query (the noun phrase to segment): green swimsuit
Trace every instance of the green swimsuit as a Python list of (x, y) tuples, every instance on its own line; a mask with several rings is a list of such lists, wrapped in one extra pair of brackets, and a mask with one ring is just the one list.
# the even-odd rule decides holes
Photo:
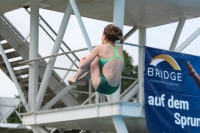
[(100, 74), (101, 72), (100, 76), (101, 80), (100, 78), (100, 83), (96, 91), (103, 94), (109, 95), (114, 93), (119, 87), (119, 85), (115, 86), (111, 86), (108, 82), (106, 78), (103, 73), (103, 67), (108, 61), (113, 60), (117, 58), (119, 58), (122, 62), (124, 61), (123, 58), (120, 57), (118, 53), (118, 46), (116, 46), (116, 50), (109, 44), (108, 44), (113, 50), (115, 52), (115, 56), (111, 58), (105, 58), (107, 59), (99, 58), (100, 68)]

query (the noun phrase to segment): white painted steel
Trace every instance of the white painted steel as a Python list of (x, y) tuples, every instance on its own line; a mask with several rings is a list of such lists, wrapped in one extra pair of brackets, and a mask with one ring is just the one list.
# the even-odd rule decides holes
[[(114, 4), (113, 17), (113, 24), (117, 26), (123, 31), (124, 21), (124, 16), (125, 4), (125, 0), (114, 0)], [(113, 101), (118, 101), (120, 97), (121, 87), (121, 83), (117, 91), (111, 95), (108, 95), (106, 96), (107, 98), (110, 102)]]
[(123, 120), (123, 117), (119, 116), (116, 116), (112, 117), (113, 122), (116, 130), (117, 132), (118, 133), (128, 133), (128, 131), (125, 124)]
[[(121, 101), (125, 101), (128, 102), (132, 97), (135, 96), (138, 92), (139, 91), (139, 87), (138, 84), (134, 88), (130, 88), (131, 89), (131, 91), (130, 90), (128, 94), (126, 94), (126, 96), (125, 96), (121, 99)], [(134, 84), (133, 85), (134, 86)], [(132, 87), (132, 86), (131, 87)], [(129, 89), (129, 88), (128, 88)], [(128, 90), (127, 91), (128, 91)], [(123, 95), (123, 94), (122, 95)]]
[[(178, 18), (182, 16), (187, 15), (186, 17), (191, 18), (196, 18), (200, 16), (199, 11), (200, 13), (200, 3), (196, 0), (171, 0), (165, 1), (167, 0), (161, 1), (153, 0), (126, 0), (126, 7), (125, 16), (124, 21), (125, 19), (125, 25), (130, 26), (140, 26), (153, 27), (157, 26), (171, 23), (179, 21), (178, 20), (174, 18)], [(98, 1), (94, 0), (78, 0), (77, 3), (78, 6), (82, 16), (95, 19), (110, 22), (114, 21), (113, 20), (113, 8), (111, 5), (113, 4), (113, 0), (102, 0)], [(40, 4), (50, 5), (44, 8), (49, 10), (61, 12), (65, 12), (66, 6), (65, 6), (68, 2), (68, 0), (56, 0), (40, 0)], [(27, 0), (14, 0), (15, 4), (10, 4), (14, 1), (12, 0), (2, 0), (1, 3), (0, 14), (3, 14), (9, 11), (11, 11), (17, 9), (26, 5)], [(35, 0), (28, 0), (30, 1), (34, 1), (35, 3)], [(103, 11), (102, 9), (103, 6)]]
[(15, 112), (21, 121), (22, 121), (22, 118), (17, 110), (15, 108)]
[(0, 43), (0, 51), (3, 59), (9, 72), (12, 79), (18, 91), (20, 97), (25, 107), (26, 111), (30, 112), (28, 111), (30, 111), (30, 107), (29, 107), (27, 102), (24, 96), (24, 93), (23, 93), (19, 84), (16, 77), (10, 64), (7, 57), (1, 44), (1, 41)]
[(171, 50), (175, 50), (176, 47), (180, 36), (186, 20), (185, 16), (184, 18), (183, 16), (180, 20), (175, 33), (171, 44), (169, 49)]
[(200, 28), (198, 28), (195, 32), (182, 43), (175, 51), (180, 52), (186, 48), (195, 38), (199, 36), (200, 32)]
[[(9, 24), (5, 19), (5, 17), (3, 17), (3, 21), (1, 18), (0, 21), (0, 30), (1, 36), (2, 36), (8, 41), (10, 46), (11, 46), (16, 50), (17, 48), (17, 52), (24, 60), (28, 60), (29, 58), (29, 50), (26, 45), (21, 41), (25, 39), (20, 40), (18, 37), (18, 31), (14, 31), (17, 29), (11, 29), (12, 25)], [(62, 88), (60, 87), (55, 90), (55, 89), (59, 83), (59, 82), (56, 76), (52, 75), (50, 79), (50, 81), (48, 85), (55, 94), (56, 94), (61, 91), (63, 87)], [(73, 106), (78, 104), (73, 98), (71, 95), (67, 94), (67, 96), (62, 98), (62, 100), (65, 104), (67, 106)], [(45, 71), (45, 69), (43, 68), (39, 68), (39, 74), (40, 78), (42, 78)], [(40, 62), (40, 66), (43, 66), (42, 62), (41, 64)], [(5, 23), (3, 22), (6, 21)], [(1, 60), (0, 62), (2, 62)]]
[(72, 63), (69, 69), (66, 73), (62, 79), (60, 83), (62, 83), (65, 79), (74, 65), (77, 60), (75, 59)]
[[(44, 74), (43, 79), (41, 83), (41, 84), (36, 100), (36, 109), (39, 110), (41, 106), (46, 90), (51, 76), (51, 74), (53, 70), (53, 68), (56, 58), (54, 57), (55, 58), (51, 58), (49, 61)], [(59, 50), (59, 48), (61, 44), (62, 40), (64, 36), (65, 31), (67, 26), (72, 12), (72, 8), (70, 4), (71, 3), (68, 3), (63, 19), (57, 36), (56, 39), (53, 49), (51, 54), (54, 55), (52, 54), (57, 54)]]
[(92, 100), (92, 96), (94, 96), (92, 93), (92, 82), (90, 78), (89, 83), (89, 104), (91, 104)]
[[(33, 59), (38, 58), (39, 54), (38, 53), (38, 47), (39, 39), (38, 41), (39, 35), (39, 5), (37, 4), (33, 4), (31, 5), (30, 28), (30, 38), (29, 55), (29, 60)], [(29, 85), (28, 98), (28, 102), (30, 107), (30, 111), (35, 111), (36, 109), (36, 98), (38, 91), (38, 61), (34, 61), (34, 62), (29, 63)]]
[(95, 91), (95, 103), (99, 103), (99, 93)]
[(114, 0), (114, 4), (113, 19), (113, 24), (117, 26), (123, 31), (124, 20), (124, 16), (125, 4), (125, 0)]
[(138, 27), (136, 27), (132, 28), (125, 36), (124, 34), (123, 41), (125, 41), (133, 34), (138, 30)]
[(10, 98), (0, 97), (0, 123), (3, 123), (13, 112), (15, 110), (19, 104), (20, 103), (20, 99), (16, 98)]
[[(89, 100), (89, 104), (91, 104), (91, 100), (95, 95), (95, 93), (91, 94), (93, 95), (89, 95), (91, 96), (80, 105), (85, 105)], [(89, 94), (90, 94), (90, 93), (89, 92)]]
[[(138, 77), (139, 93), (139, 103), (143, 103), (144, 101), (144, 58), (145, 60), (144, 55), (145, 57), (144, 52), (144, 47), (140, 47), (142, 48), (139, 48), (138, 56), (139, 60), (138, 65)], [(139, 28), (139, 39), (138, 41), (140, 45), (145, 46), (146, 44), (146, 28)]]
[(32, 126), (31, 126), (33, 133), (42, 133), (39, 131), (38, 130), (36, 127)]
[(36, 127), (37, 130), (39, 130), (39, 132), (44, 133), (49, 133), (49, 132), (46, 128), (42, 127)]
[(57, 129), (58, 128), (53, 128), (55, 129), (52, 129), (50, 133), (54, 133)]
[(70, 121), (84, 119), (90, 119), (104, 117), (120, 116), (132, 118), (135, 117), (143, 117), (143, 112), (144, 112), (143, 108), (143, 104), (130, 103), (124, 102), (119, 102), (115, 103), (104, 103), (94, 104), (83, 106), (76, 106), (67, 108), (50, 110), (44, 111), (37, 111), (39, 112), (21, 114), (23, 117), (23, 124), (25, 125), (44, 124), (57, 122)]
[(49, 109), (56, 103), (65, 95), (67, 94), (65, 93), (67, 93), (74, 87), (70, 85), (67, 86), (61, 91), (51, 100), (40, 110), (45, 110)]
[(78, 21), (80, 27), (85, 40), (89, 50), (91, 52), (93, 48), (92, 47), (89, 37), (86, 30), (82, 20), (81, 17), (80, 13), (76, 4), (76, 0), (70, 0), (70, 2), (76, 17)]
[(144, 115), (144, 111), (143, 104), (129, 103), (125, 102), (122, 102), (118, 103), (104, 103), (94, 104), (83, 106), (77, 106), (60, 109), (56, 109), (44, 111), (40, 111), (32, 113), (22, 114), (23, 116), (23, 124), (26, 125), (43, 125), (49, 127), (62, 128), (66, 128), (81, 130), (86, 129), (92, 131), (117, 132), (116, 131), (114, 125), (112, 121), (112, 117), (117, 116), (122, 116), (125, 122), (128, 129), (131, 133), (137, 133), (139, 132), (146, 133), (148, 132), (146, 127)]

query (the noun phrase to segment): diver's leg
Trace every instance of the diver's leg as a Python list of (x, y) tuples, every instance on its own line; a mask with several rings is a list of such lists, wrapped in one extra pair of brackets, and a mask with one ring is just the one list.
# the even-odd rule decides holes
[(99, 59), (97, 56), (91, 64), (90, 67), (90, 72), (92, 83), (94, 88), (97, 89), (98, 85), (99, 87), (100, 81), (100, 70)]
[[(90, 65), (87, 65), (89, 66), (83, 69), (81, 69), (79, 68), (75, 75), (70, 79), (69, 78), (68, 82), (70, 85), (74, 85), (77, 81), (82, 75), (90, 70)], [(84, 58), (88, 58), (87, 57), (84, 57), (80, 59), (83, 60)], [(80, 60), (80, 62), (81, 62), (81, 61)]]
[(72, 85), (76, 83), (77, 81), (84, 73), (89, 71), (89, 67), (86, 69), (81, 69), (79, 68), (75, 75), (70, 79), (68, 81), (69, 84)]
[(90, 79), (91, 75), (90, 76), (90, 71), (87, 72), (78, 79), (77, 84), (79, 84), (83, 86), (87, 85), (87, 81)]

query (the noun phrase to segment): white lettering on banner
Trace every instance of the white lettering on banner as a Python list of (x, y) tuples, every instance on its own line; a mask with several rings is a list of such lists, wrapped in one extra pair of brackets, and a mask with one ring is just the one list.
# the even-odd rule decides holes
[(161, 70), (152, 68), (153, 67), (148, 67), (147, 71), (147, 75), (150, 76), (152, 76), (166, 79), (170, 79), (174, 81), (178, 81), (181, 82), (182, 80), (182, 73), (170, 72), (169, 72), (165, 70)]
[[(166, 107), (164, 106), (167, 105), (168, 108), (173, 109), (185, 110), (189, 110), (189, 103), (188, 101), (176, 99), (172, 94), (169, 98), (170, 99), (166, 99), (165, 95), (166, 94), (161, 94), (161, 96), (148, 96), (148, 104), (152, 106)], [(182, 126), (180, 127), (183, 128), (186, 126), (200, 127), (200, 118), (185, 116), (181, 116), (180, 113), (176, 112), (174, 115), (175, 121), (174, 120), (175, 124)], [(165, 98), (166, 100), (166, 104), (165, 103)]]
[(181, 116), (179, 113), (175, 113), (174, 115), (175, 119), (175, 124), (180, 125), (181, 125), (182, 128), (186, 127), (184, 126), (188, 126), (199, 127), (200, 125), (200, 118), (190, 117), (185, 116)]
[(171, 108), (181, 109), (185, 110), (189, 110), (189, 105), (188, 101), (178, 100), (174, 100), (174, 96), (172, 95), (170, 99), (168, 101), (168, 107)]
[(162, 106), (164, 107), (165, 94), (162, 94), (161, 97), (156, 97), (154, 98), (153, 96), (149, 96), (148, 99), (148, 101), (149, 105)]

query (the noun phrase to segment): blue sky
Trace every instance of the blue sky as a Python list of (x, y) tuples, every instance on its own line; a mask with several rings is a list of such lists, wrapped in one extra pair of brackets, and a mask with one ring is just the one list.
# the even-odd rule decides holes
[[(147, 46), (149, 46), (164, 49), (169, 49), (170, 45), (178, 23), (174, 23), (147, 29)], [(73, 50), (87, 47), (75, 16), (72, 15), (65, 33), (64, 40), (69, 46)], [(91, 41), (92, 45), (97, 45), (101, 44), (101, 36), (104, 28), (107, 24), (111, 23), (87, 18), (83, 18), (83, 21)], [(20, 29), (20, 30), (25, 37), (29, 34), (29, 24), (30, 26), (29, 16), (23, 9), (19, 9), (5, 14), (13, 24)], [(15, 94), (18, 94), (14, 84), (10, 80), (0, 69), (0, 85), (1, 83), (0, 90), (0, 97), (14, 97)], [(41, 9), (40, 13), (45, 19), (54, 29), (57, 33), (63, 16), (63, 13), (55, 12)], [(196, 19), (187, 20), (184, 27), (180, 38), (178, 43), (178, 47), (182, 43), (196, 30), (200, 27), (200, 18), (194, 18)], [(49, 41), (45, 39), (45, 35), (44, 35), (41, 30), (40, 35), (40, 45), (39, 50), (42, 56), (49, 55), (52, 49), (53, 42)], [(200, 37), (198, 37), (182, 52), (200, 56)], [(138, 44), (138, 32), (136, 31), (126, 42)], [(128, 32), (132, 27), (124, 26), (124, 31), (123, 29), (124, 34)], [(46, 49), (47, 45), (50, 48)], [(136, 54), (138, 53), (133, 53)]]

